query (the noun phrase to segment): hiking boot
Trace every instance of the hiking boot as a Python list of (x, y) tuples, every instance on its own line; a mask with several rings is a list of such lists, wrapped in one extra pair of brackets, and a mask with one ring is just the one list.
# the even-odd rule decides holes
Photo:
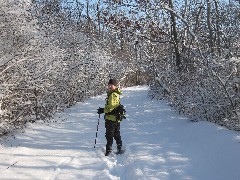
[(108, 156), (112, 151), (113, 150), (108, 150), (105, 152), (105, 156)]
[(121, 152), (122, 145), (120, 144), (118, 144), (117, 147), (117, 151), (120, 152)]
[(112, 146), (110, 146), (106, 145), (106, 149), (105, 156), (108, 156), (112, 151)]

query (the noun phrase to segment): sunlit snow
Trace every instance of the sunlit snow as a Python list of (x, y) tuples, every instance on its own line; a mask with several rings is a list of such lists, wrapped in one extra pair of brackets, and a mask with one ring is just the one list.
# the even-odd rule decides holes
[(179, 115), (162, 101), (152, 100), (148, 97), (148, 87), (132, 87), (123, 89), (123, 94), (121, 100), (126, 107), (127, 111), (127, 119), (121, 123), (121, 131), (123, 143), (126, 150), (125, 154), (121, 155), (112, 155), (108, 157), (104, 157), (105, 143), (105, 132), (103, 115), (101, 116), (96, 147), (94, 149), (94, 143), (98, 119), (97, 108), (103, 106), (105, 102), (105, 94), (100, 96), (94, 97), (87, 101), (76, 105), (68, 109), (61, 113), (56, 114), (53, 121), (59, 120), (53, 124), (36, 123), (28, 126), (26, 131), (1, 140), (0, 153), (0, 169), (1, 179), (70, 179), (102, 179), (106, 180), (111, 179), (131, 180), (142, 179), (178, 180), (182, 179), (199, 180), (238, 180), (240, 176), (239, 164), (240, 166), (240, 136), (238, 132), (231, 131), (214, 124), (205, 121), (193, 122)]

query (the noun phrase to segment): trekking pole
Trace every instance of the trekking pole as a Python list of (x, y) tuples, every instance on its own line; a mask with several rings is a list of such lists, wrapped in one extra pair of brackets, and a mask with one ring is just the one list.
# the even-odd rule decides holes
[(97, 139), (98, 127), (99, 126), (100, 114), (99, 115), (97, 127), (96, 135), (95, 139), (95, 143), (94, 147), (95, 149)]

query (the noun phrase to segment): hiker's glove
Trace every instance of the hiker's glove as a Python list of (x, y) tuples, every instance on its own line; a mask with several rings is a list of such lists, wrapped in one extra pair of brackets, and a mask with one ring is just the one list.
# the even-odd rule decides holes
[(104, 108), (98, 108), (100, 109), (96, 109), (98, 110), (97, 113), (100, 114), (104, 113)]

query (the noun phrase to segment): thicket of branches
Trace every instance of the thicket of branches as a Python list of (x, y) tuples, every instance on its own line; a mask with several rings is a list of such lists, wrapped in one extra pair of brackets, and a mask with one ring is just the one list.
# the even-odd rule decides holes
[(169, 57), (170, 53), (161, 54), (161, 57), (154, 58), (153, 75), (154, 80), (151, 87), (154, 96), (166, 99), (181, 112), (185, 114), (193, 120), (205, 119), (209, 121), (223, 125), (231, 129), (240, 130), (240, 43), (239, 38), (240, 33), (238, 29), (240, 25), (240, 18), (239, 13), (240, 7), (238, 3), (226, 4), (215, 1), (208, 1), (199, 3), (193, 1), (189, 1), (190, 5), (186, 3), (173, 11), (169, 10), (169, 16), (171, 24), (170, 29), (171, 40), (173, 44), (168, 47), (164, 46), (168, 52), (172, 52), (173, 57)]
[[(106, 47), (102, 46), (93, 33), (95, 29), (89, 25), (87, 20), (83, 17), (81, 25), (69, 16), (70, 12), (66, 11), (61, 7), (61, 1), (40, 1), (33, 4), (27, 1), (2, 0), (0, 3), (0, 23), (1, 31), (0, 35), (1, 71), (0, 79), (1, 83), (1, 100), (0, 135), (5, 134), (17, 128), (21, 128), (28, 122), (34, 122), (39, 119), (46, 121), (56, 112), (72, 105), (77, 102), (82, 101), (92, 96), (103, 93), (106, 88), (106, 81), (111, 77), (119, 78), (124, 76), (124, 63), (116, 59)], [(91, 28), (91, 32), (85, 32), (86, 28)]]

